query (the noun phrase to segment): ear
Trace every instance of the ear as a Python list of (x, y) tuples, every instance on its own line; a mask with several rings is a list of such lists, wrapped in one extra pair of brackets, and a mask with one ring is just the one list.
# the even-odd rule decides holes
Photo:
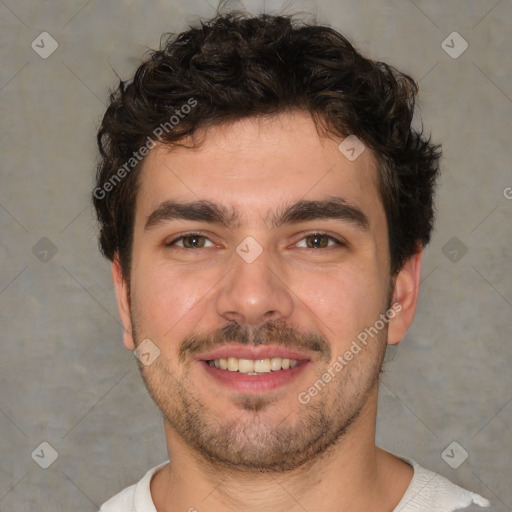
[(116, 295), (118, 310), (123, 327), (123, 344), (130, 350), (135, 350), (135, 345), (132, 334), (132, 325), (130, 311), (129, 286), (123, 276), (122, 269), (118, 253), (116, 253), (112, 263), (112, 279)]
[(409, 258), (394, 280), (393, 291), (392, 306), (397, 303), (401, 309), (396, 306), (393, 308), (396, 312), (394, 317), (390, 319), (388, 327), (388, 344), (392, 345), (397, 344), (403, 339), (414, 318), (418, 298), (421, 274), (421, 268), (423, 248), (420, 246), (415, 254)]

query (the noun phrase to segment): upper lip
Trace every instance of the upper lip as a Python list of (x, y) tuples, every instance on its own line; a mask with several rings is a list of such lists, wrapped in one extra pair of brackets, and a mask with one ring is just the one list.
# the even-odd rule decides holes
[(311, 357), (303, 353), (292, 351), (282, 347), (269, 345), (252, 346), (230, 344), (218, 348), (210, 352), (199, 355), (198, 359), (206, 361), (224, 358), (234, 357), (240, 359), (249, 359), (254, 360), (271, 358), (275, 357), (293, 359), (293, 360), (302, 361), (310, 360)]

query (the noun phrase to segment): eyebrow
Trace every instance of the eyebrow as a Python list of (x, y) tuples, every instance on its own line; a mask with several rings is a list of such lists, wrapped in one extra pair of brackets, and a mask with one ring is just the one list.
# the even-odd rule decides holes
[[(360, 208), (341, 197), (333, 197), (323, 200), (300, 200), (294, 203), (286, 205), (267, 214), (267, 223), (273, 228), (277, 228), (287, 224), (294, 224), (302, 222), (322, 219), (339, 220), (347, 222), (364, 231), (369, 231), (369, 221), (367, 216)], [(220, 224), (230, 229), (235, 229), (241, 225), (241, 216), (234, 208), (230, 210), (223, 205), (204, 200), (200, 200), (192, 202), (184, 202), (167, 200), (161, 203), (148, 217), (143, 230), (147, 231), (163, 223), (175, 220), (181, 220), (198, 221), (213, 224)]]

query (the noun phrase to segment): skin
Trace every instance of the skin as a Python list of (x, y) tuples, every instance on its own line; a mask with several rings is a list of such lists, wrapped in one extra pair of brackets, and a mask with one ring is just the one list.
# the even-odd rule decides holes
[[(377, 188), (377, 162), (368, 148), (352, 163), (337, 149), (341, 139), (320, 136), (307, 112), (295, 111), (268, 118), (252, 118), (208, 128), (198, 149), (155, 147), (146, 158), (139, 179), (130, 282), (125, 280), (117, 257), (111, 269), (127, 348), (132, 350), (147, 337), (160, 349), (160, 355), (151, 365), (139, 365), (150, 394), (162, 411), (170, 463), (153, 476), (151, 490), (157, 512), (198, 511), (312, 511), (333, 512), (367, 510), (390, 512), (397, 505), (414, 475), (410, 465), (375, 446), (378, 379), (386, 345), (400, 342), (414, 318), (421, 270), (421, 249), (408, 260), (398, 275), (391, 277), (386, 217)], [(290, 347), (309, 347), (305, 332), (320, 339), (320, 351), (309, 351), (311, 362), (293, 381), (272, 391), (243, 393), (228, 388), (208, 376), (194, 353), (179, 354), (193, 333), (204, 347), (215, 348), (230, 342), (219, 333), (228, 323), (237, 325), (250, 344), (258, 336), (260, 342)], [(318, 219), (271, 228), (266, 214), (301, 199), (320, 200), (339, 195), (362, 211), (368, 219), (368, 230), (341, 219)], [(145, 230), (146, 220), (164, 200), (188, 201), (207, 200), (238, 210), (241, 222), (233, 227), (188, 220), (167, 220)], [(300, 403), (296, 396), (311, 387), (364, 329), (374, 325), (380, 314), (397, 302), (402, 310), (307, 404)], [(263, 248), (260, 256), (249, 264), (236, 253), (237, 246), (249, 235)], [(198, 231), (204, 238), (169, 243), (191, 231)], [(289, 328), (273, 334), (264, 328), (274, 322)], [(323, 231), (343, 242), (340, 246), (334, 240), (309, 236)]]

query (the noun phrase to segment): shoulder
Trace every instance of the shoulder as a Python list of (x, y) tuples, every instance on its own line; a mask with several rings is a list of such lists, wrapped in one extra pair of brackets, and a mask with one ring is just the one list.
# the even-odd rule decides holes
[(100, 507), (100, 512), (116, 512), (120, 511), (129, 512), (135, 512), (136, 510), (134, 507), (134, 500), (136, 485), (132, 485), (111, 498)]
[(156, 512), (151, 495), (150, 484), (152, 476), (170, 461), (166, 461), (148, 471), (139, 482), (126, 488), (105, 502), (100, 508), (100, 512)]
[(413, 460), (400, 457), (414, 467), (414, 475), (409, 487), (398, 505), (393, 512), (413, 512), (417, 511), (426, 512), (453, 512), (466, 509), (474, 504), (480, 507), (489, 507), (490, 504), (488, 500), (477, 494), (463, 488), (453, 483), (446, 478), (436, 473), (422, 467)]

